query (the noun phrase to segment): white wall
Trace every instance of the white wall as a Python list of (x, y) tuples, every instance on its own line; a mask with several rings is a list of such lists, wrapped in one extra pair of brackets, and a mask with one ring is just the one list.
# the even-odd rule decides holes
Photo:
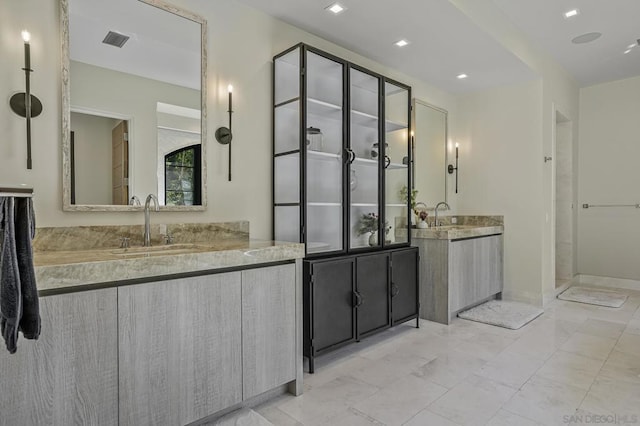
[[(174, 4), (204, 16), (208, 21), (209, 38), (208, 85), (209, 130), (208, 151), (208, 209), (201, 213), (160, 213), (163, 222), (171, 223), (246, 219), (250, 221), (252, 238), (271, 238), (271, 62), (273, 55), (301, 41), (325, 50), (412, 86), (414, 96), (450, 111), (450, 123), (455, 123), (456, 100), (450, 94), (376, 63), (231, 0), (171, 0)], [(56, 0), (0, 1), (0, 47), (3, 59), (0, 65), (0, 79), (8, 90), (20, 90), (24, 84), (21, 30), (25, 28), (32, 32), (32, 90), (44, 103), (44, 113), (33, 121), (34, 149), (34, 169), (27, 172), (24, 121), (9, 111), (0, 115), (0, 126), (6, 143), (0, 144), (0, 182), (24, 182), (34, 186), (36, 193), (35, 200), (39, 226), (63, 226), (105, 224), (137, 224), (143, 221), (142, 215), (134, 213), (90, 213), (62, 211), (61, 180), (61, 94), (59, 8)], [(227, 182), (227, 147), (219, 145), (212, 136), (216, 128), (227, 123), (226, 87), (230, 83), (234, 85), (234, 104), (233, 181)]]
[[(505, 205), (512, 202), (531, 206), (536, 216), (526, 224), (515, 218), (505, 218), (506, 222), (517, 220), (520, 226), (533, 227), (541, 231), (536, 235), (529, 234), (533, 246), (537, 247), (539, 251), (526, 260), (535, 264), (541, 275), (524, 277), (528, 284), (517, 284), (522, 287), (514, 298), (528, 299), (541, 304), (553, 298), (555, 289), (554, 252), (554, 215), (552, 167), (550, 163), (543, 163), (544, 155), (551, 156), (556, 110), (558, 110), (573, 123), (572, 133), (575, 159), (577, 151), (579, 96), (578, 86), (571, 76), (549, 56), (541, 51), (524, 36), (492, 2), (473, 0), (449, 0), (541, 77), (539, 112), (534, 117), (542, 116), (540, 125), (542, 130), (533, 146), (528, 148), (526, 157), (512, 160), (526, 164), (526, 169), (534, 173), (529, 177), (537, 182), (532, 193), (523, 192), (515, 195), (516, 199), (509, 201), (501, 201)], [(505, 271), (516, 270), (512, 261), (532, 253), (516, 251), (507, 254), (505, 258)], [(496, 185), (494, 190), (500, 192), (506, 183)], [(500, 169), (486, 172), (502, 176)], [(523, 132), (522, 137), (528, 138), (532, 136)], [(506, 232), (517, 231), (512, 228), (507, 228)], [(525, 229), (516, 232), (526, 233)], [(576, 174), (573, 181), (577, 184)], [(513, 285), (506, 281), (507, 286)]]
[(537, 161), (533, 161), (539, 154), (542, 135), (542, 81), (536, 81), (522, 84), (483, 91), (460, 99), (458, 132), (457, 140), (460, 144), (458, 210), (462, 214), (487, 214), (504, 215), (505, 224), (504, 245), (505, 277), (504, 298), (515, 299), (539, 303), (541, 294), (541, 239), (542, 225), (539, 219), (542, 192), (541, 187), (542, 171)]
[(75, 159), (76, 204), (112, 204), (112, 130), (121, 121), (116, 119), (71, 112), (71, 129), (74, 133)]
[[(579, 204), (640, 204), (640, 76), (583, 88), (580, 93), (580, 139)], [(578, 215), (578, 272), (581, 274), (640, 280), (640, 209), (630, 208), (594, 208), (584, 209), (580, 207)]]

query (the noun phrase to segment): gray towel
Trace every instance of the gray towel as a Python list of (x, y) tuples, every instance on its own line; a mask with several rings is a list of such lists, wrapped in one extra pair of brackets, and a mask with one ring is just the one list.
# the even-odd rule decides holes
[(38, 339), (40, 331), (40, 324), (39, 307), (33, 260), (31, 241), (35, 232), (35, 223), (31, 198), (22, 198), (0, 197), (0, 229), (2, 233), (0, 249), (0, 329), (9, 353), (15, 353), (17, 349), (18, 330), (22, 331), (26, 339)]
[(31, 198), (17, 198), (15, 202), (16, 215), (15, 216), (16, 225), (15, 229), (16, 249), (20, 276), (22, 303), (22, 315), (19, 324), (19, 328), (26, 339), (37, 339), (40, 334), (40, 322), (38, 293), (36, 284), (35, 273), (33, 262), (33, 251), (31, 242), (35, 235), (35, 217)]
[(2, 245), (0, 247), (0, 331), (5, 341), (7, 349), (10, 353), (15, 353), (17, 348), (18, 330), (19, 323), (22, 313), (22, 303), (21, 288), (15, 237), (15, 214), (14, 201), (13, 197), (0, 198), (0, 227), (3, 231)]

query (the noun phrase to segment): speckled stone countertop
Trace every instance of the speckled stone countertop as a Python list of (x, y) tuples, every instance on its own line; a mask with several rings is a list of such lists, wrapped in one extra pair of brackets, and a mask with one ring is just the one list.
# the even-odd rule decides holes
[[(192, 225), (182, 225), (173, 229), (180, 229), (182, 233), (176, 231), (173, 244), (157, 243), (148, 248), (132, 243), (130, 249), (122, 249), (113, 244), (114, 235), (138, 235), (138, 227), (88, 227), (68, 228), (68, 233), (61, 228), (38, 228), (36, 235), (40, 234), (40, 240), (34, 240), (34, 263), (38, 288), (41, 293), (69, 290), (80, 286), (84, 289), (91, 289), (91, 285), (95, 285), (148, 279), (159, 277), (210, 271), (298, 259), (305, 256), (304, 245), (298, 243), (252, 240), (248, 239), (248, 223), (246, 229), (231, 222), (229, 227), (220, 224)], [(110, 244), (103, 244), (99, 237), (109, 235)], [(73, 249), (75, 245), (72, 240), (82, 238), (79, 249)], [(65, 242), (58, 241), (55, 245), (46, 243), (55, 241), (54, 233)], [(119, 233), (113, 234), (112, 228), (117, 228)]]
[[(442, 222), (442, 226), (427, 228), (415, 228), (411, 229), (411, 235), (412, 239), (431, 239), (452, 240), (477, 237), (482, 236), (504, 234), (503, 216), (444, 216), (438, 219)], [(405, 230), (399, 229), (397, 234), (406, 233)], [(457, 220), (454, 225), (451, 219), (455, 217)]]

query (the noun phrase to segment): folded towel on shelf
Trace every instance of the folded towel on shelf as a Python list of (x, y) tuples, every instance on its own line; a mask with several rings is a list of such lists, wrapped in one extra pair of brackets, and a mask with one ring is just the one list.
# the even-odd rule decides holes
[(18, 329), (22, 311), (22, 302), (20, 278), (17, 255), (15, 236), (15, 201), (13, 197), (2, 197), (0, 201), (0, 229), (2, 229), (2, 244), (0, 248), (0, 331), (5, 341), (7, 349), (10, 353), (15, 353), (17, 349)]
[(31, 242), (35, 234), (35, 219), (31, 198), (0, 197), (0, 329), (9, 353), (15, 353), (17, 349), (18, 331), (22, 331), (25, 338), (30, 339), (38, 339), (40, 332), (40, 323), (39, 306), (33, 261), (33, 254)]

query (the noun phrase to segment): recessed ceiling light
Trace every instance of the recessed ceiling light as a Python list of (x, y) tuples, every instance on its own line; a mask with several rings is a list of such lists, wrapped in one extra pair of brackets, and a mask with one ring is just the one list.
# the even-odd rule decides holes
[(564, 13), (565, 18), (571, 18), (576, 16), (580, 13), (578, 9), (573, 9)]
[(400, 41), (395, 42), (395, 45), (399, 47), (404, 47), (411, 43), (405, 39), (398, 40)]
[(577, 44), (581, 44), (588, 43), (594, 41), (602, 36), (602, 33), (596, 32), (590, 32), (592, 33), (587, 33), (576, 37), (572, 39), (572, 43)]
[(329, 11), (335, 14), (338, 14), (346, 10), (346, 7), (345, 7), (338, 3), (333, 3), (325, 8), (325, 10)]
[(465, 79), (469, 76), (468, 75), (463, 73), (464, 74), (461, 74), (457, 75), (457, 78), (460, 79)]

